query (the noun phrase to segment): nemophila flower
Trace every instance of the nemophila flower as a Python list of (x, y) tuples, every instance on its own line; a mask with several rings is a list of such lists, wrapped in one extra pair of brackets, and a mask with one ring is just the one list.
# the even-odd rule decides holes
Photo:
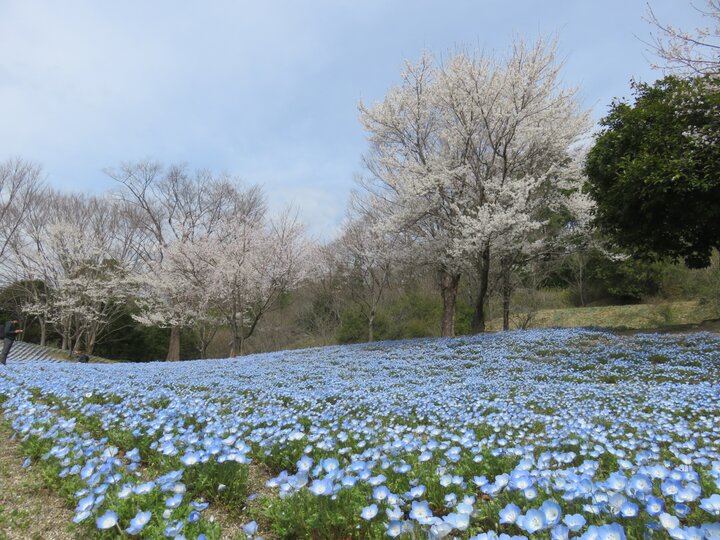
[(553, 527), (550, 532), (551, 536), (551, 540), (567, 540), (569, 537), (569, 528), (563, 525), (558, 525)]
[(498, 540), (498, 534), (493, 531), (489, 531), (470, 537), (470, 539), (468, 540)]
[(546, 524), (546, 519), (544, 513), (539, 510), (531, 509), (526, 514), (519, 517), (516, 521), (516, 525), (528, 533), (533, 534), (545, 528)]
[(373, 489), (373, 497), (375, 500), (382, 501), (387, 499), (390, 494), (390, 490), (385, 486), (379, 486)]
[(700, 527), (686, 527), (683, 529), (683, 533), (686, 540), (704, 540), (705, 536), (705, 531)]
[(659, 519), (660, 523), (664, 529), (669, 530), (679, 527), (680, 523), (678, 518), (666, 512), (664, 512), (659, 515)]
[(638, 505), (632, 502), (626, 501), (620, 507), (619, 512), (622, 517), (628, 518), (632, 518), (637, 516), (639, 511)]
[(716, 516), (720, 516), (720, 494), (716, 493), (707, 498), (701, 499), (699, 506), (704, 511)]
[(194, 509), (198, 511), (202, 511), (206, 509), (209, 505), (209, 503), (204, 501), (191, 501), (190, 506)]
[(445, 495), (444, 499), (446, 508), (450, 508), (453, 507), (457, 502), (457, 495), (454, 493), (450, 493)]
[(720, 538), (720, 523), (703, 523), (701, 527), (705, 534), (708, 539), (712, 539), (714, 540)]
[[(344, 487), (353, 487), (357, 482), (357, 478), (349, 475), (347, 475), (342, 478), (341, 483)], [(305, 483), (307, 483), (307, 477), (304, 478), (306, 478)]]
[(313, 460), (310, 456), (303, 455), (297, 462), (298, 472), (304, 473), (309, 472), (313, 465)]
[(646, 511), (649, 515), (654, 517), (659, 515), (663, 512), (665, 507), (664, 500), (656, 497), (651, 496), (647, 500), (646, 507)]
[(336, 471), (339, 467), (339, 461), (334, 458), (327, 458), (321, 461), (322, 466), (326, 473), (332, 473)]
[(495, 484), (499, 487), (501, 488), (507, 486), (507, 485), (509, 481), (509, 474), (505, 473), (498, 475), (495, 478)]
[(199, 453), (193, 452), (186, 452), (180, 460), (185, 466), (190, 466), (195, 464), (199, 462), (201, 457)]
[(523, 491), (523, 495), (526, 499), (530, 500), (534, 500), (538, 496), (538, 492), (536, 488), (535, 487), (531, 487), (524, 490)]
[(651, 494), (653, 486), (651, 478), (644, 474), (635, 474), (629, 481), (626, 487), (627, 493), (632, 496), (636, 496), (639, 494)]
[(182, 503), (183, 495), (182, 493), (178, 493), (171, 497), (166, 500), (165, 506), (172, 509), (176, 508)]
[(426, 490), (425, 486), (421, 484), (410, 489), (409, 492), (409, 496), (412, 498), (417, 498), (421, 497), (425, 494)]
[(404, 514), (402, 510), (398, 506), (394, 506), (391, 508), (386, 509), (386, 515), (389, 521), (396, 521), (401, 520)]
[(256, 535), (258, 528), (258, 524), (254, 521), (252, 521), (242, 526), (243, 532), (250, 538)]
[(86, 496), (79, 500), (75, 511), (81, 512), (89, 510), (94, 506), (95, 500), (95, 496), (92, 494)]
[(378, 486), (381, 484), (386, 481), (386, 477), (381, 474), (376, 476), (367, 478), (366, 482), (372, 486)]
[(412, 519), (416, 521), (423, 521), (432, 515), (428, 502), (424, 501), (413, 501), (411, 506), (411, 510), (409, 516)]
[(540, 506), (540, 511), (544, 514), (546, 526), (549, 527), (553, 527), (559, 523), (562, 512), (560, 505), (556, 502), (552, 500), (547, 500)]
[(163, 535), (167, 537), (174, 537), (178, 535), (184, 527), (184, 521), (178, 521), (171, 524), (166, 527), (163, 532)]
[(679, 503), (674, 506), (674, 512), (677, 517), (682, 519), (686, 518), (689, 514), (691, 510), (689, 506), (685, 504), (681, 503)]
[(459, 513), (470, 515), (472, 514), (474, 509), (472, 504), (470, 504), (465, 502), (462, 502), (458, 503), (455, 509)]
[(155, 482), (150, 481), (145, 483), (138, 485), (133, 488), (133, 493), (137, 495), (144, 495), (150, 493), (155, 487)]
[[(625, 540), (626, 538), (625, 532), (623, 528), (619, 523), (613, 523), (609, 524), (598, 526), (596, 530), (598, 540)], [(585, 538), (584, 534), (581, 538)]]
[(522, 513), (520, 508), (516, 504), (508, 503), (503, 509), (499, 511), (499, 523), (504, 524), (514, 524), (518, 518)]
[(378, 512), (378, 508), (376, 504), (372, 504), (363, 508), (361, 513), (361, 517), (366, 520), (371, 520), (376, 516)]
[(468, 514), (460, 513), (451, 513), (444, 517), (444, 521), (454, 529), (462, 531), (466, 530), (469, 525), (470, 520), (470, 516)]
[(452, 475), (448, 474), (444, 474), (440, 477), (439, 482), (441, 486), (446, 487), (450, 486), (452, 482)]
[(392, 520), (387, 525), (387, 535), (391, 537), (391, 538), (395, 538), (399, 536), (403, 533), (403, 522), (399, 520)]
[(661, 490), (664, 496), (668, 497), (672, 497), (677, 494), (682, 487), (682, 483), (677, 480), (671, 480), (673, 479), (664, 481), (661, 485)]
[(445, 537), (450, 534), (452, 530), (452, 526), (444, 521), (440, 520), (433, 523), (431, 527), (429, 532), (428, 537), (433, 540), (437, 539), (441, 539)]
[(313, 481), (313, 482), (308, 489), (312, 493), (317, 496), (327, 496), (332, 495), (333, 489), (333, 485), (332, 481), (325, 479), (318, 479)]
[(489, 482), (489, 480), (484, 476), (476, 476), (473, 478), (473, 482), (479, 487), (486, 486)]
[(139, 534), (147, 524), (150, 520), (152, 516), (152, 512), (148, 511), (147, 512), (139, 511), (133, 519), (131, 520), (130, 525), (126, 530), (127, 534), (135, 535)]
[(200, 520), (201, 516), (199, 512), (197, 511), (191, 511), (188, 516), (187, 521), (189, 523), (194, 523)]
[(85, 520), (91, 516), (92, 512), (88, 510), (85, 510), (77, 512), (73, 518), (73, 522), (77, 524)]
[(96, 525), (97, 529), (105, 530), (113, 527), (117, 524), (118, 516), (116, 512), (108, 510), (104, 515), (96, 519)]

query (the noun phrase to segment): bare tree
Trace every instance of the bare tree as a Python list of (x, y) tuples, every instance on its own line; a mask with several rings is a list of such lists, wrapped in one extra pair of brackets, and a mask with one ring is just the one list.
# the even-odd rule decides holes
[(710, 26), (697, 28), (691, 31), (681, 29), (669, 23), (661, 21), (648, 2), (646, 20), (655, 28), (655, 32), (651, 34), (650, 41), (645, 43), (649, 45), (654, 53), (664, 62), (653, 67), (675, 71), (685, 74), (720, 76), (720, 0), (706, 0), (704, 9), (691, 4), (693, 8), (710, 21)]
[(19, 158), (15, 158), (0, 163), (0, 260), (4, 257), (6, 250), (35, 200), (44, 188), (41, 176), (41, 168), (37, 165)]
[(368, 341), (374, 341), (374, 325), (378, 306), (388, 285), (391, 271), (391, 252), (393, 244), (388, 235), (378, 234), (372, 214), (366, 214), (347, 221), (342, 236), (335, 246), (341, 271), (344, 275), (344, 281), (348, 288), (347, 292), (351, 300), (358, 308), (367, 325)]

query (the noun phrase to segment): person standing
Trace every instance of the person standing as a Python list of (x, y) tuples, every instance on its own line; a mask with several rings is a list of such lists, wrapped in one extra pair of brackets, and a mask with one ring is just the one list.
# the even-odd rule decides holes
[(16, 338), (23, 330), (18, 327), (20, 321), (16, 320), (8, 320), (5, 324), (4, 346), (0, 355), (0, 363), (5, 365), (7, 361), (7, 357)]

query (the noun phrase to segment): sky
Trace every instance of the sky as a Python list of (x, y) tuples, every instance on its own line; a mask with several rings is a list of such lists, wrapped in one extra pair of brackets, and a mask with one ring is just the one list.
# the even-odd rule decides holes
[[(614, 97), (628, 96), (631, 78), (651, 82), (663, 75), (649, 67), (654, 58), (642, 41), (650, 38), (651, 26), (643, 20), (647, 8), (645, 0), (259, 0), (252, 2), (241, 0), (63, 0), (0, 0), (0, 161), (17, 156), (42, 164), (48, 183), (57, 189), (99, 194), (118, 187), (102, 170), (127, 161), (150, 159), (233, 174), (248, 184), (262, 184), (273, 211), (294, 204), (313, 237), (330, 239), (344, 219), (349, 193), (362, 169), (361, 157), (368, 145), (358, 118), (358, 103), (374, 104), (398, 83), (405, 60), (415, 60), (426, 50), (440, 56), (462, 46), (503, 54), (516, 37), (532, 40), (549, 35), (557, 36), (565, 84), (580, 87), (580, 100), (598, 121)], [(649, 0), (659, 19), (691, 30), (704, 22), (687, 0)]]

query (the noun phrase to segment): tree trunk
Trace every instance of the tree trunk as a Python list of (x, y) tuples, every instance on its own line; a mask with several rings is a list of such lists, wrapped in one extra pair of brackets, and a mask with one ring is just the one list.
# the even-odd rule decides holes
[(510, 308), (512, 288), (511, 283), (511, 269), (509, 263), (502, 261), (502, 282), (503, 326), (503, 331), (506, 331), (510, 329)]
[(169, 345), (168, 353), (165, 361), (178, 361), (180, 358), (180, 328), (177, 326), (173, 326), (171, 329)]
[(368, 320), (368, 341), (373, 343), (374, 339), (374, 322), (375, 314), (373, 310), (369, 315)]
[(478, 271), (480, 280), (474, 308), (473, 318), (471, 324), (471, 330), (474, 335), (485, 331), (485, 300), (487, 295), (489, 283), (490, 255), (489, 246), (486, 246), (478, 262)]
[(585, 307), (584, 284), (584, 262), (581, 257), (579, 266), (578, 275), (578, 285), (580, 301), (582, 307)]
[(459, 281), (462, 274), (456, 273), (449, 273), (443, 270), (440, 277), (440, 285), (443, 302), (443, 312), (441, 326), (441, 335), (444, 337), (451, 337), (455, 335), (455, 321), (456, 301)]
[(40, 345), (44, 347), (45, 345), (46, 347), (47, 332), (47, 328), (45, 320), (41, 317), (38, 318), (38, 319), (40, 327)]

